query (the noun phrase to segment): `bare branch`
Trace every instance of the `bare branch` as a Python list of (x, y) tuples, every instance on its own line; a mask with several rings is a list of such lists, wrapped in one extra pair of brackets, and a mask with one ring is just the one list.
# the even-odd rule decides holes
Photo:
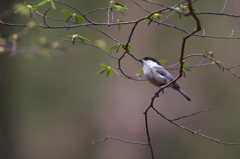
[(54, 2), (67, 6), (73, 9), (86, 19), (90, 24), (92, 22), (82, 13), (76, 8), (71, 5), (70, 5), (66, 3), (55, 0), (54, 1)]
[(133, 2), (143, 10), (148, 13), (152, 13), (151, 12), (147, 10), (142, 6), (134, 0), (132, 0)]
[(215, 109), (217, 109), (217, 107), (212, 107), (214, 108), (205, 109), (192, 114), (184, 116), (179, 117), (175, 119), (170, 120), (172, 121), (175, 121), (181, 119), (193, 116), (203, 112), (209, 111)]
[(153, 108), (157, 114), (158, 114), (166, 120), (175, 125), (181, 128), (182, 129), (183, 129), (190, 132), (194, 135), (198, 135), (209, 140), (215, 141), (216, 142), (220, 144), (229, 145), (239, 145), (240, 143), (240, 142), (236, 143), (233, 143), (223, 142), (217, 139), (207, 136), (198, 132), (200, 132), (200, 130), (194, 131), (177, 123), (166, 117), (161, 113), (154, 107), (153, 106), (150, 108)]
[(112, 7), (105, 7), (107, 8), (102, 8), (94, 9), (82, 15), (87, 15), (100, 10), (107, 10), (111, 8)]
[(228, 0), (225, 0), (225, 2), (222, 10), (221, 13), (223, 13), (226, 7)]
[(48, 26), (45, 20), (46, 15), (51, 8), (49, 6), (49, 9), (44, 13), (43, 20), (45, 25), (49, 27), (49, 24)]
[(109, 139), (112, 139), (121, 141), (126, 143), (135, 144), (144, 145), (148, 145), (148, 143), (138, 142), (125, 140), (117, 137), (107, 136), (105, 137), (107, 138), (100, 140), (96, 141), (92, 141), (93, 146), (94, 145), (99, 143), (104, 142)]

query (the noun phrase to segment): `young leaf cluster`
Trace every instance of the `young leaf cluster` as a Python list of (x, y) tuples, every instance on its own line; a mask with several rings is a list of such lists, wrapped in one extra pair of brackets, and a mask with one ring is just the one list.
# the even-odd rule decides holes
[(188, 63), (184, 63), (183, 66), (182, 72), (184, 77), (186, 78), (186, 71), (191, 71), (190, 67), (189, 69), (188, 67), (187, 69)]
[(117, 44), (112, 46), (108, 49), (108, 52), (113, 52), (111, 51), (116, 50), (116, 53), (118, 53), (119, 49), (122, 48), (126, 51), (130, 51), (132, 48), (129, 44), (127, 48), (125, 45)]
[(67, 15), (69, 15), (69, 17), (65, 19), (66, 24), (70, 19), (71, 21), (71, 18), (74, 18), (77, 24), (78, 23), (85, 24), (86, 23), (84, 18), (83, 17), (78, 15), (75, 13), (71, 13), (69, 10), (65, 9), (61, 11), (63, 13)]
[(148, 21), (147, 26), (149, 26), (152, 22), (152, 20), (162, 19), (162, 17), (160, 13), (156, 13), (152, 15), (148, 18), (146, 19), (144, 19), (144, 21)]
[[(119, 20), (118, 18), (117, 22), (119, 23), (124, 22), (123, 20)], [(118, 29), (120, 32), (121, 28), (121, 24), (118, 25)]]
[(36, 6), (27, 5), (15, 11), (15, 13), (21, 13), (23, 15), (27, 15), (31, 18), (32, 18), (33, 10), (36, 10), (37, 8), (37, 6)]
[(112, 76), (114, 72), (111, 67), (105, 64), (101, 63), (100, 66), (104, 67), (104, 68), (100, 70), (97, 74), (100, 75), (104, 73), (105, 71), (106, 73), (107, 78), (108, 76)]
[(46, 4), (46, 3), (50, 2), (53, 9), (56, 9), (55, 2), (54, 4), (53, 0), (44, 0), (37, 5), (37, 6), (41, 6)]
[(120, 3), (112, 1), (110, 1), (110, 6), (112, 7), (111, 10), (112, 13), (112, 8), (116, 8), (116, 9), (118, 12), (119, 10), (124, 17), (125, 15), (122, 10), (127, 10), (128, 8), (124, 5)]
[(88, 39), (77, 34), (73, 34), (75, 35), (68, 35), (69, 38), (72, 38), (72, 40), (71, 40), (73, 45), (75, 45), (75, 39), (77, 38), (81, 40), (83, 42), (90, 43), (92, 42)]
[[(215, 61), (210, 59), (211, 62), (212, 60), (212, 64), (215, 65), (223, 71), (224, 71), (224, 64), (220, 61)], [(212, 51), (203, 50), (203, 52), (205, 52), (207, 56), (211, 57), (212, 59), (214, 55)]]
[(33, 10), (37, 10), (37, 6), (41, 6), (47, 4), (45, 3), (50, 2), (52, 7), (52, 8), (56, 9), (56, 7), (53, 1), (54, 0), (45, 0), (41, 2), (36, 6), (26, 5), (28, 4), (30, 0), (25, 0), (24, 3), (25, 6), (15, 11), (15, 13), (20, 13), (24, 15), (28, 15), (31, 19), (32, 18)]
[[(189, 12), (189, 10), (188, 6), (180, 4), (180, 7), (177, 7), (175, 8), (185, 12)], [(179, 19), (182, 19), (182, 14), (181, 13), (177, 13), (179, 17)], [(195, 11), (197, 11), (197, 9), (195, 8), (192, 9)], [(167, 11), (170, 12), (170, 13), (174, 11), (172, 10)], [(175, 14), (175, 13), (174, 12), (174, 14)]]

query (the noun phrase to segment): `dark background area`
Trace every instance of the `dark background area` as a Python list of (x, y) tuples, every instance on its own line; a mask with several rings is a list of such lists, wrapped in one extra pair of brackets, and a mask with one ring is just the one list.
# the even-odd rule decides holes
[[(45, 37), (51, 42), (59, 41), (69, 50), (65, 53), (58, 50), (51, 50), (54, 55), (50, 61), (40, 56), (25, 59), (0, 56), (0, 159), (74, 159), (85, 158), (90, 159), (123, 158), (142, 159), (150, 157), (149, 146), (127, 144), (119, 141), (111, 140), (95, 145), (91, 145), (91, 141), (102, 139), (106, 136), (113, 136), (132, 141), (147, 142), (143, 113), (148, 106), (151, 98), (157, 90), (157, 88), (144, 82), (138, 82), (122, 78), (116, 75), (106, 78), (105, 75), (97, 76), (97, 72), (101, 69), (100, 63), (104, 63), (117, 69), (117, 62), (99, 50), (79, 43), (74, 46), (68, 41), (61, 40), (69, 35), (78, 34), (88, 38), (94, 43), (98, 40), (104, 40), (109, 47), (116, 44), (98, 32), (85, 27), (81, 27), (73, 29), (45, 29), (38, 33), (31, 32), (18, 43), (19, 48), (26, 48), (26, 54), (30, 54), (33, 42), (36, 38)], [(206, 112), (196, 116), (179, 121), (179, 123), (194, 130), (200, 130), (205, 135), (219, 139), (226, 142), (239, 142), (240, 126), (239, 122), (240, 110), (240, 102), (239, 98), (240, 90), (239, 80), (227, 71), (223, 72), (217, 67), (213, 65), (192, 69), (192, 72), (187, 72), (187, 78), (181, 78), (178, 82), (186, 93), (192, 98), (191, 102), (186, 101), (178, 92), (167, 88), (164, 95), (157, 99), (154, 105), (157, 109), (170, 118), (174, 118), (190, 114), (206, 108), (218, 107), (218, 109)], [(223, 158), (238, 159), (240, 155), (240, 146), (232, 146), (222, 145), (191, 134), (171, 124), (160, 117), (152, 110), (149, 115), (150, 131), (154, 151), (156, 158), (181, 159)], [(141, 58), (145, 56), (151, 56), (159, 60), (168, 60), (163, 66), (168, 66), (178, 62), (182, 40), (184, 34), (172, 28), (151, 24), (148, 28), (143, 21), (135, 31), (130, 45), (133, 47), (132, 52), (136, 57)], [(214, 58), (222, 62), (227, 66), (238, 65), (240, 60), (239, 51), (239, 40), (216, 39), (197, 37), (191, 37), (186, 44), (186, 54), (197, 53), (203, 53), (202, 50), (214, 51)], [(201, 23), (206, 35), (230, 36), (234, 29), (234, 37), (240, 37), (239, 27), (240, 23), (239, 19), (225, 16), (199, 15)], [(77, 1), (69, 0), (64, 2), (73, 5), (84, 13), (94, 9), (109, 6), (109, 0), (83, 0)], [(125, 11), (126, 19), (119, 12), (115, 12), (115, 19), (134, 20), (146, 15), (140, 8), (130, 1), (123, 0), (119, 1), (130, 9)], [(210, 1), (196, 1), (193, 6), (200, 11), (208, 11), (221, 12), (225, 0), (214, 0)], [(177, 15), (166, 22), (179, 26), (189, 31), (195, 29), (195, 21), (190, 17), (184, 17), (180, 21)], [(133, 77), (139, 70), (142, 65), (127, 56), (123, 63), (124, 72)], [(117, 27), (113, 28), (110, 35), (126, 44), (132, 26), (122, 26), (122, 32), (118, 31)], [(34, 19), (18, 14), (14, 14), (1, 20), (10, 23), (25, 24)], [(19, 27), (0, 26), (1, 37), (7, 38), (25, 28)], [(239, 8), (240, 2), (237, 0), (228, 2), (225, 12), (240, 15)], [(105, 10), (90, 15), (89, 19), (99, 22), (107, 22), (107, 14)], [(47, 15), (58, 18), (67, 18), (60, 10), (67, 8), (56, 3), (57, 10), (51, 9)], [(16, 3), (23, 3), (23, 1), (1, 1), (0, 10), (2, 12), (11, 7)], [(158, 9), (158, 6), (138, 1), (142, 5), (150, 10)], [(191, 65), (197, 64), (202, 58), (196, 57), (186, 61)], [(166, 0), (158, 2), (168, 5), (176, 4), (175, 0)], [(47, 23), (52, 26), (65, 24), (47, 19)], [(49, 4), (38, 8), (39, 12), (44, 13), (49, 6)], [(31, 1), (30, 5), (36, 5), (41, 1)], [(108, 27), (98, 26), (106, 32)], [(235, 68), (235, 72), (240, 74), (239, 68)], [(173, 75), (177, 77), (177, 71), (172, 71)]]

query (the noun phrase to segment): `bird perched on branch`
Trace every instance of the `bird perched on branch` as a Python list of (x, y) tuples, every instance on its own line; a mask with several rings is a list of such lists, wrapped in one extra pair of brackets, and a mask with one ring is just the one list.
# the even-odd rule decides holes
[[(148, 81), (152, 83), (154, 85), (160, 88), (160, 87), (165, 85), (169, 83), (174, 80), (174, 77), (162, 66), (160, 64), (157, 60), (151, 57), (144, 57), (144, 58), (139, 61), (141, 61), (143, 65), (143, 69), (144, 75)], [(177, 83), (178, 82), (173, 82), (172, 84), (167, 87), (169, 87), (173, 88), (173, 89), (178, 91), (189, 101), (191, 101), (191, 99), (180, 87)]]

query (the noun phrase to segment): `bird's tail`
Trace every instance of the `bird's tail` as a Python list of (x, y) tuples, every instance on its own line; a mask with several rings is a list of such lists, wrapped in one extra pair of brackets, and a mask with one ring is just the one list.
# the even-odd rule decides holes
[(178, 91), (189, 101), (191, 101), (191, 98), (181, 89), (179, 85), (175, 82), (173, 85), (171, 85), (172, 88)]
[(178, 89), (177, 90), (189, 101), (191, 101), (191, 98), (180, 88)]

